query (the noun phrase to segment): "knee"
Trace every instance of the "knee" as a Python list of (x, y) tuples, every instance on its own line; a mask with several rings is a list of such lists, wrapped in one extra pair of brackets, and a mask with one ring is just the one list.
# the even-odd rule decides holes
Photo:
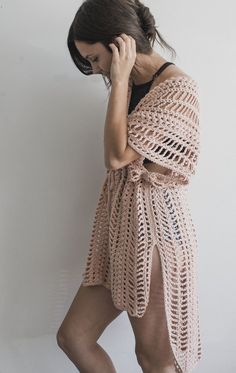
[(60, 328), (57, 332), (56, 336), (57, 344), (62, 350), (65, 350), (68, 344), (69, 339), (68, 336), (67, 331)]
[(80, 344), (80, 340), (77, 335), (76, 337), (74, 332), (69, 330), (70, 329), (60, 327), (56, 335), (57, 344), (63, 351), (68, 352), (72, 349), (76, 342), (76, 346), (78, 350)]
[(173, 359), (169, 360), (170, 359), (165, 359), (158, 357), (157, 351), (153, 351), (149, 350), (145, 347), (144, 349), (138, 349), (136, 348), (135, 352), (138, 364), (139, 364), (143, 371), (144, 372), (146, 373), (156, 371), (154, 372), (167, 373), (172, 373), (176, 372)]

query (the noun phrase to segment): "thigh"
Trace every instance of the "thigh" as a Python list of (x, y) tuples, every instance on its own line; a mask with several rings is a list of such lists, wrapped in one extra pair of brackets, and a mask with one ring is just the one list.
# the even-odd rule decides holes
[(123, 311), (116, 308), (113, 303), (110, 290), (103, 285), (85, 286), (81, 284), (77, 293), (74, 298), (72, 303), (57, 333), (70, 339), (70, 337), (78, 339), (81, 337), (88, 342), (94, 343), (100, 336), (106, 327), (108, 325)]
[(140, 318), (128, 315), (135, 337), (136, 347), (136, 351), (147, 355), (154, 356), (161, 361), (172, 361), (173, 356), (171, 347), (170, 346), (164, 302), (164, 295), (162, 271), (160, 255), (156, 244), (153, 248), (152, 264), (151, 279), (149, 301), (145, 314)]

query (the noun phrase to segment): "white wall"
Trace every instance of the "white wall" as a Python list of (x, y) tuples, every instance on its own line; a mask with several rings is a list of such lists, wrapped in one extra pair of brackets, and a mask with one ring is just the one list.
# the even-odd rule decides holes
[[(80, 73), (73, 64), (66, 46), (66, 39), (69, 26), (81, 2), (69, 1), (43, 0), (39, 2), (26, 0), (2, 0), (0, 8), (0, 62), (1, 66), (0, 107), (1, 119), (0, 154), (0, 222), (0, 337), (0, 373), (27, 373), (72, 372), (77, 370), (56, 345), (55, 334), (81, 282), (81, 276), (86, 257), (94, 213), (99, 191), (105, 175), (103, 160), (103, 129), (107, 103), (107, 92), (101, 77), (97, 75), (88, 77)], [(235, 95), (236, 74), (235, 63), (236, 52), (234, 15), (235, 7), (234, 1), (218, 2), (211, 0), (170, 2), (153, 0), (145, 2), (154, 14), (161, 33), (176, 50), (179, 57), (173, 62), (198, 81), (200, 89), (201, 111), (202, 148), (198, 171), (192, 182), (190, 199), (199, 242), (199, 285), (202, 328), (203, 358), (195, 372), (233, 373), (236, 368), (234, 328), (236, 308), (235, 299), (235, 163), (235, 118), (236, 114)], [(119, 373), (128, 372), (135, 373), (141, 371), (136, 362), (134, 352), (134, 340), (127, 316), (124, 312), (105, 331), (100, 340), (104, 348), (110, 353)], [(168, 59), (170, 54), (164, 54), (157, 45), (155, 49)]]

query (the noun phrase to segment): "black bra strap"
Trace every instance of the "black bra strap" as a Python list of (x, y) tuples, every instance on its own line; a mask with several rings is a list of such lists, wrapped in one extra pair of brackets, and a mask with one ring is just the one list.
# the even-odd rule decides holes
[(160, 75), (163, 70), (168, 66), (172, 64), (174, 65), (174, 63), (172, 62), (165, 62), (156, 72), (153, 76), (151, 80), (147, 82), (136, 85), (137, 84), (133, 83), (133, 88), (131, 89), (143, 89), (144, 87), (147, 88), (145, 87), (150, 87), (152, 83), (156, 76)]
[(157, 71), (154, 75), (153, 78), (160, 75), (163, 70), (168, 66), (172, 64), (174, 65), (174, 63), (172, 62), (165, 62)]

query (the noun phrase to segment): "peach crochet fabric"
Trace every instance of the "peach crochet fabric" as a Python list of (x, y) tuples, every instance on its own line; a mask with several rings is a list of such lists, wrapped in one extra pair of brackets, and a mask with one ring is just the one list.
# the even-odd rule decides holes
[[(128, 144), (141, 155), (140, 158), (117, 170), (107, 170), (107, 174), (100, 193), (93, 224), (91, 241), (82, 282), (84, 286), (101, 284), (110, 289), (114, 304), (118, 309), (127, 311), (131, 316), (143, 317), (149, 301), (150, 279), (153, 247), (156, 243), (159, 250), (163, 279), (165, 307), (170, 343), (174, 354), (176, 372), (189, 373), (201, 358), (201, 347), (197, 279), (197, 241), (195, 229), (188, 204), (187, 193), (190, 180), (195, 171), (199, 155), (200, 134), (199, 123), (199, 104), (198, 87), (196, 81), (188, 76), (179, 76), (167, 79), (149, 90), (147, 94), (140, 100), (133, 111), (128, 116)], [(164, 174), (147, 170), (143, 164), (145, 157), (156, 163), (168, 168), (168, 172)], [(132, 84), (130, 79), (128, 94), (128, 107), (130, 100)]]

